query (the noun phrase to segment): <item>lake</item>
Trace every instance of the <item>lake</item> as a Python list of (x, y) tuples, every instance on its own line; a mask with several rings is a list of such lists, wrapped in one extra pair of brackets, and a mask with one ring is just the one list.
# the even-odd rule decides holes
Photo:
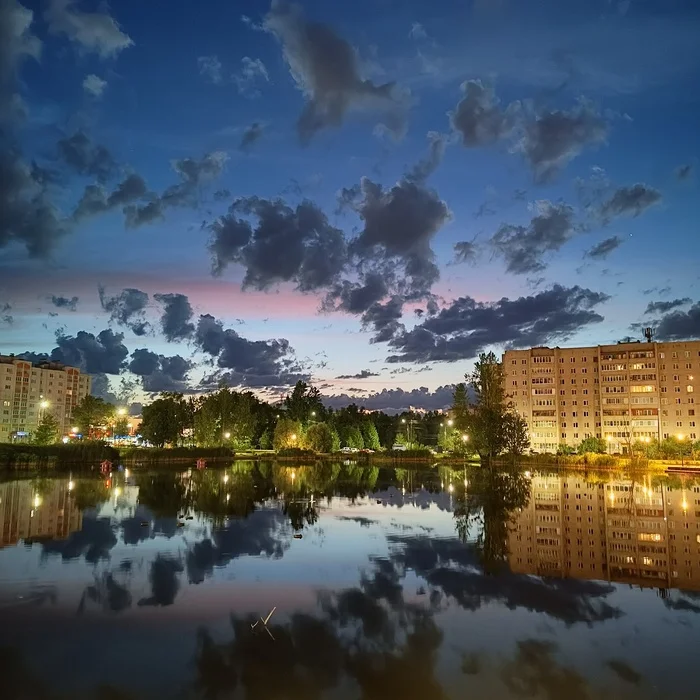
[(597, 699), (698, 698), (697, 655), (700, 638), (700, 482), (679, 476), (493, 471), (477, 467), (382, 469), (348, 463), (294, 468), (272, 464), (237, 463), (226, 469), (142, 471), (16, 479), (0, 482), (0, 698), (24, 698), (490, 698)]

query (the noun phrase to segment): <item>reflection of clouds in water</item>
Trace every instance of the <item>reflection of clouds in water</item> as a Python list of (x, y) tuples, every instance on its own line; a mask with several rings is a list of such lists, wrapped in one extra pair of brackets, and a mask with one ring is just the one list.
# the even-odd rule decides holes
[(86, 561), (93, 564), (102, 559), (108, 559), (110, 555), (110, 550), (117, 544), (117, 540), (112, 523), (106, 518), (97, 518), (94, 513), (86, 513), (83, 518), (81, 530), (71, 533), (66, 540), (51, 540), (42, 542), (42, 558), (54, 554), (59, 555), (65, 560), (73, 559), (84, 556)]
[(499, 602), (511, 609), (522, 608), (535, 612), (543, 613), (569, 624), (580, 622), (590, 624), (620, 617), (624, 613), (602, 600), (616, 589), (610, 584), (576, 579), (543, 579), (504, 572), (497, 576), (484, 576), (475, 548), (461, 543), (458, 539), (437, 539), (396, 535), (388, 535), (387, 539), (392, 546), (391, 560), (406, 569), (412, 569), (432, 586), (468, 610), (475, 610), (490, 602)]
[(292, 532), (287, 528), (285, 515), (279, 509), (261, 509), (253, 512), (247, 518), (231, 520), (223, 527), (214, 529), (210, 539), (205, 539), (193, 545), (188, 551), (186, 557), (186, 565), (189, 583), (201, 583), (207, 576), (211, 576), (214, 568), (226, 566), (234, 559), (243, 556), (264, 556), (274, 558), (280, 558), (288, 547)]

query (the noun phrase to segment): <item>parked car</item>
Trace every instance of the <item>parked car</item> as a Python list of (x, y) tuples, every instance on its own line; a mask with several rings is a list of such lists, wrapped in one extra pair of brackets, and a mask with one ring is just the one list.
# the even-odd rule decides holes
[(406, 451), (406, 445), (400, 444), (397, 443), (392, 446), (392, 450), (395, 451)]
[(353, 452), (353, 448), (346, 446), (341, 448), (341, 453), (348, 454)]

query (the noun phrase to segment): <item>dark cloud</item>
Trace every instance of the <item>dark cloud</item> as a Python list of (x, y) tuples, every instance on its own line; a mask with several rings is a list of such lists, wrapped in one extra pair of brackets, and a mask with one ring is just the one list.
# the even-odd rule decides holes
[(371, 328), (374, 334), (370, 342), (374, 343), (387, 342), (401, 332), (405, 331), (405, 327), (400, 322), (403, 311), (403, 299), (399, 296), (394, 296), (384, 304), (377, 302), (372, 304), (362, 316), (362, 324), (364, 328)]
[(214, 193), (213, 197), (215, 201), (222, 201), (227, 199), (231, 197), (231, 193), (230, 190), (223, 188), (225, 189), (218, 190)]
[(379, 373), (374, 373), (367, 369), (366, 369), (352, 375), (341, 375), (335, 378), (338, 379), (363, 379), (380, 376)]
[(324, 404), (334, 408), (340, 408), (352, 403), (371, 411), (382, 411), (392, 414), (404, 412), (410, 409), (443, 410), (450, 408), (453, 403), (454, 386), (448, 385), (439, 387), (433, 391), (425, 387), (406, 391), (402, 389), (384, 389), (380, 392), (372, 393), (362, 397), (353, 396), (343, 393), (323, 397)]
[(217, 359), (218, 370), (201, 382), (203, 387), (212, 387), (223, 381), (231, 386), (263, 387), (288, 386), (300, 379), (308, 380), (308, 374), (302, 372), (294, 358), (294, 352), (287, 339), (274, 339), (262, 341), (252, 341), (242, 337), (232, 329), (224, 329), (222, 322), (208, 314), (199, 317), (193, 339), (199, 349)]
[(131, 356), (131, 361), (128, 366), (128, 370), (142, 378), (143, 387), (146, 392), (161, 392), (165, 391), (184, 392), (189, 391), (188, 378), (188, 373), (195, 364), (177, 355), (168, 357), (154, 353), (146, 349), (136, 349)]
[(505, 258), (507, 271), (514, 274), (527, 274), (540, 271), (546, 268), (547, 264), (543, 259), (548, 253), (556, 252), (578, 232), (574, 220), (574, 211), (572, 207), (564, 203), (555, 204), (546, 200), (536, 202), (536, 213), (528, 226), (519, 226), (503, 224), (493, 236), (490, 241), (496, 253)]
[(109, 377), (103, 373), (98, 373), (96, 374), (92, 374), (91, 391), (91, 395), (92, 395), (114, 405), (120, 403), (119, 399), (113, 391)]
[(622, 244), (623, 240), (620, 236), (615, 235), (602, 241), (586, 251), (584, 257), (585, 257), (597, 260), (604, 260), (609, 254), (615, 250)]
[(97, 178), (101, 182), (106, 181), (114, 175), (116, 168), (116, 164), (109, 150), (102, 145), (94, 144), (84, 131), (76, 131), (72, 136), (64, 138), (58, 141), (57, 146), (59, 158), (67, 165), (82, 176)]
[(263, 126), (258, 122), (254, 122), (244, 130), (239, 147), (241, 150), (245, 150), (251, 146), (262, 137), (264, 130)]
[(427, 136), (429, 143), (429, 147), (428, 154), (417, 162), (405, 175), (405, 180), (416, 183), (424, 183), (429, 176), (433, 174), (442, 161), (444, 156), (446, 144), (446, 140), (444, 136), (437, 132), (429, 132)]
[(14, 318), (11, 313), (12, 307), (9, 303), (5, 302), (0, 304), (0, 323), (7, 325), (13, 325), (14, 321)]
[(660, 313), (666, 313), (681, 306), (692, 303), (692, 299), (687, 297), (666, 301), (649, 302), (645, 310), (645, 314)]
[(74, 296), (70, 299), (62, 296), (58, 296), (52, 295), (51, 300), (52, 304), (57, 308), (66, 309), (73, 312), (76, 311), (78, 302), (80, 297)]
[(301, 9), (282, 0), (273, 0), (271, 10), (265, 18), (263, 26), (279, 40), (286, 61), (297, 86), (306, 96), (306, 104), (297, 124), (300, 139), (306, 144), (320, 129), (340, 126), (351, 109), (359, 109), (385, 112), (384, 125), (396, 134), (402, 133), (404, 127), (403, 106), (393, 83), (378, 85), (361, 77), (359, 70), (357, 56), (352, 46), (326, 25), (307, 21), (303, 16)]
[(677, 310), (663, 316), (660, 320), (656, 322), (656, 339), (660, 341), (667, 341), (689, 339), (694, 339), (700, 336), (700, 301), (690, 307), (687, 311), (681, 311)]
[[(214, 274), (221, 274), (229, 263), (242, 264), (246, 270), (243, 287), (263, 290), (281, 282), (295, 281), (298, 291), (307, 292), (330, 286), (336, 282), (347, 261), (347, 248), (342, 231), (330, 225), (324, 213), (310, 201), (304, 201), (293, 209), (281, 200), (268, 200), (255, 197), (237, 199), (229, 209), (229, 213), (221, 217), (210, 226), (212, 237), (209, 243)], [(255, 228), (239, 215), (254, 217), (257, 221)]]
[(690, 178), (693, 172), (693, 164), (685, 164), (680, 166), (676, 170), (676, 175), (677, 179), (682, 181), (687, 180)]
[(110, 314), (110, 322), (130, 329), (138, 336), (145, 335), (149, 329), (149, 325), (145, 320), (145, 311), (148, 305), (149, 298), (147, 293), (134, 288), (125, 288), (117, 295), (108, 297), (103, 286), (99, 284), (98, 289), (101, 307)]
[(364, 275), (362, 283), (352, 282), (345, 280), (339, 283), (329, 292), (324, 305), (328, 309), (333, 309), (345, 311), (352, 314), (359, 314), (365, 312), (376, 302), (380, 301), (388, 294), (389, 290), (386, 280), (386, 275), (379, 271), (371, 271)]
[(662, 197), (659, 191), (642, 183), (638, 183), (630, 187), (621, 187), (614, 192), (611, 197), (602, 203), (598, 212), (600, 217), (604, 222), (608, 222), (615, 218), (625, 216), (637, 217), (647, 209), (661, 201)]
[(617, 659), (610, 659), (605, 664), (617, 675), (623, 680), (633, 685), (638, 686), (643, 681), (643, 676), (623, 660)]
[(196, 207), (199, 203), (202, 188), (216, 179), (223, 173), (224, 167), (228, 159), (228, 155), (220, 151), (205, 154), (200, 160), (188, 158), (173, 161), (172, 168), (179, 177), (180, 182), (165, 189), (161, 195), (151, 195), (148, 203), (140, 205), (130, 204), (124, 208), (127, 227), (134, 228), (163, 218), (166, 210), (170, 208), (183, 207)]
[(117, 375), (123, 367), (128, 351), (123, 343), (124, 335), (120, 333), (115, 333), (108, 328), (95, 335), (85, 331), (79, 331), (75, 336), (57, 335), (57, 347), (51, 351), (51, 360), (79, 368), (84, 372), (91, 374), (103, 373)]
[(536, 181), (541, 182), (551, 179), (586, 147), (598, 145), (605, 141), (608, 131), (608, 125), (595, 108), (589, 102), (581, 101), (578, 105), (569, 111), (540, 112), (532, 118), (526, 118), (522, 125), (522, 137), (516, 147), (525, 157), (532, 169)]
[(450, 121), (453, 129), (460, 135), (463, 145), (467, 147), (474, 147), (490, 145), (511, 134), (519, 117), (519, 103), (512, 103), (504, 112), (500, 106), (499, 101), (491, 87), (484, 86), (479, 80), (470, 80), (462, 83), (461, 88), (463, 95), (454, 112), (449, 113)]
[(172, 342), (187, 339), (191, 337), (195, 331), (195, 327), (191, 320), (194, 314), (193, 310), (189, 301), (188, 297), (182, 294), (158, 294), (154, 294), (154, 299), (163, 305), (164, 309), (160, 321), (162, 332), (168, 342)]
[(431, 318), (427, 319), (409, 331), (396, 335), (388, 344), (400, 353), (387, 358), (387, 362), (407, 362), (454, 361), (476, 357), (483, 350), (491, 346), (532, 347), (567, 338), (588, 325), (601, 322), (604, 318), (593, 309), (609, 299), (607, 295), (576, 286), (571, 288), (556, 285), (535, 295), (511, 300), (504, 298), (496, 302), (478, 302), (470, 297), (460, 298)]
[(473, 241), (462, 241), (454, 244), (455, 262), (460, 263), (471, 263), (476, 260), (478, 252), (477, 244)]

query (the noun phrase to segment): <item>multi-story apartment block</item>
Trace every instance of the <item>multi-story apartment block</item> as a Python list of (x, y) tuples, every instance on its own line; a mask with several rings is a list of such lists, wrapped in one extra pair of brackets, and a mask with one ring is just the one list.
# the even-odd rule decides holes
[(627, 452), (632, 442), (662, 439), (672, 436), (696, 441), (699, 434), (696, 398), (700, 398), (700, 341), (682, 342), (621, 343), (616, 345), (575, 348), (552, 348), (544, 347), (507, 351), (503, 356), (506, 390), (516, 410), (527, 420), (532, 449), (539, 452), (554, 452), (562, 445), (576, 447), (584, 438), (597, 437), (607, 441), (611, 452)]
[(73, 409), (91, 390), (91, 377), (81, 373), (79, 369), (56, 363), (42, 363), (35, 365), (28, 361), (11, 356), (0, 356), (0, 442), (6, 442), (31, 435), (38, 425), (45, 411), (51, 413), (58, 422), (61, 434), (69, 434)]
[(529, 506), (517, 513), (508, 536), (510, 568), (517, 573), (615, 581), (639, 585), (700, 591), (700, 486), (674, 487), (667, 485), (652, 485), (649, 477), (634, 481), (615, 481), (607, 483), (587, 483), (583, 474), (563, 476), (532, 476)]

